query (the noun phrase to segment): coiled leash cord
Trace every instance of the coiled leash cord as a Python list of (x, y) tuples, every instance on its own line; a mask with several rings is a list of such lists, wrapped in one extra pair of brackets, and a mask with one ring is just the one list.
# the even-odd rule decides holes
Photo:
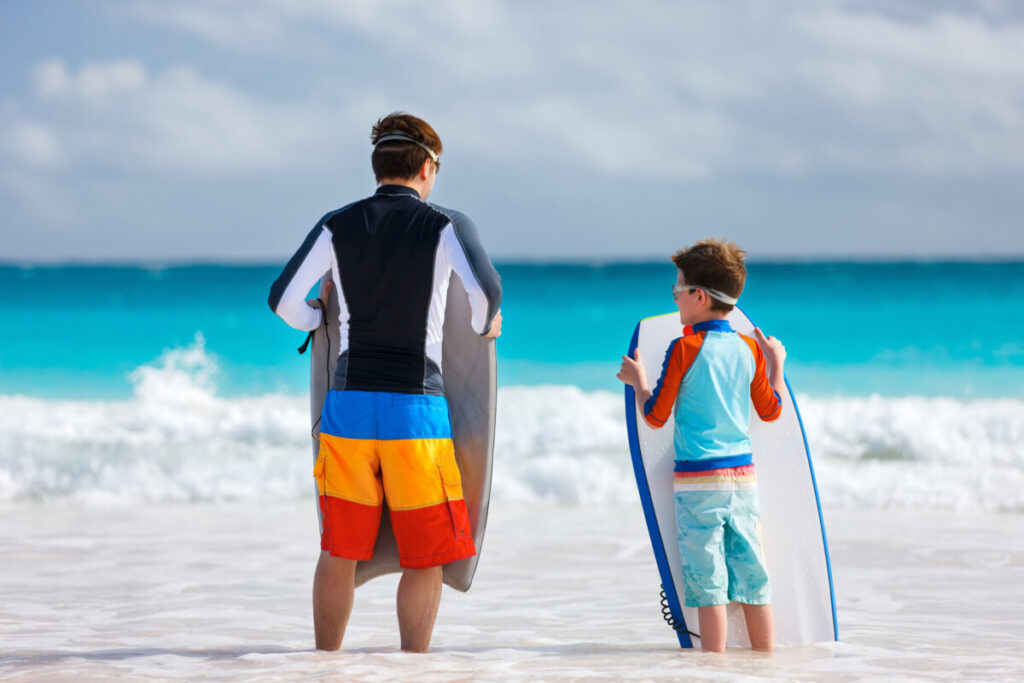
[(686, 629), (684, 625), (678, 623), (673, 616), (669, 607), (666, 593), (662, 583), (660, 592), (662, 613), (665, 622), (678, 633), (685, 633), (700, 640), (700, 635)]
[[(329, 362), (331, 350), (331, 343), (327, 321), (327, 304), (321, 299), (317, 297), (322, 315), (322, 323), (327, 340), (327, 361), (325, 364), (325, 396), (330, 387), (330, 377)], [(311, 330), (308, 334), (303, 344), (297, 350), (300, 355), (305, 353), (313, 340), (316, 330)], [(319, 440), (319, 434), (318, 429), (323, 412), (311, 428), (311, 437), (315, 440)]]

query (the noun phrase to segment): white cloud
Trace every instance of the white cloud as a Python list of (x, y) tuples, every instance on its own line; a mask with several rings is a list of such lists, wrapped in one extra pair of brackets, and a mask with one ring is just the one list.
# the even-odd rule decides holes
[(13, 124), (9, 129), (6, 142), (10, 153), (17, 159), (31, 167), (46, 169), (56, 167), (61, 163), (63, 156), (61, 145), (55, 134), (48, 127), (32, 121), (21, 121)]
[[(1024, 21), (1013, 3), (894, 6), (884, 2), (733, 2), (474, 0), (326, 2), (322, 0), (141, 0), (118, 7), (107, 53), (124, 59), (70, 58), (55, 39), (51, 53), (26, 53), (19, 67), (30, 77), (27, 92), (0, 89), (0, 152), (8, 201), (62, 197), (77, 209), (92, 200), (98, 223), (126, 186), (204, 205), (217, 207), (225, 188), (288, 187), (268, 202), (333, 200), (334, 188), (368, 188), (369, 126), (383, 113), (403, 108), (431, 120), (444, 138), (450, 176), (472, 185), (501, 172), (516, 179), (514, 214), (530, 220), (522, 196), (540, 197), (556, 209), (603, 192), (601, 214), (628, 211), (615, 188), (678, 187), (666, 201), (732, 206), (738, 191), (788, 187), (828, 189), (854, 225), (875, 199), (851, 196), (876, 182), (883, 188), (914, 187), (931, 198), (973, 182), (980, 206), (1010, 183), (1024, 168)], [(931, 215), (932, 207), (906, 208), (922, 198), (895, 197), (891, 217)], [(798, 203), (777, 201), (776, 212), (793, 211), (799, 231)], [(566, 245), (580, 241), (570, 226), (565, 228)], [(675, 223), (674, 208), (653, 222)], [(168, 217), (186, 208), (163, 205)], [(750, 207), (775, 199), (745, 200)], [(120, 36), (127, 20), (132, 39)], [(498, 191), (487, 202), (507, 201)]]
[[(557, 155), (561, 167), (703, 180), (736, 173), (798, 174), (830, 170), (974, 173), (990, 168), (1024, 168), (1021, 131), (1024, 112), (1024, 25), (985, 17), (921, 9), (913, 20), (839, 3), (717, 4), (642, 1), (618, 2), (525, 3), (445, 1), (425, 5), (412, 1), (328, 3), (317, 0), (222, 0), (218, 2), (138, 3), (137, 16), (249, 53), (304, 54), (312, 43), (328, 54), (327, 64), (346, 64), (352, 55), (348, 46), (362, 41), (373, 50), (358, 57), (371, 63), (346, 73), (346, 85), (356, 97), (382, 73), (392, 73), (388, 89), (401, 94), (433, 86), (439, 91), (425, 100), (442, 120), (454, 121), (461, 133), (489, 127), (478, 119), (502, 120), (524, 159)], [(473, 147), (490, 158), (508, 156), (510, 144), (488, 130)], [(993, 4), (983, 11), (990, 15), (1005, 11)]]
[[(133, 3), (131, 8), (136, 17), (143, 21), (190, 33), (209, 41), (239, 50), (257, 52), (281, 46), (284, 40), (284, 24), (278, 20), (277, 15), (259, 2), (205, 2), (201, 3), (177, 2), (169, 3), (147, 0)], [(283, 9), (289, 3), (279, 3)]]
[[(243, 174), (293, 166), (310, 150), (327, 128), (321, 109), (295, 104), (281, 104), (252, 97), (227, 84), (207, 78), (192, 66), (173, 66), (151, 75), (136, 61), (88, 63), (73, 71), (60, 60), (47, 60), (32, 69), (39, 102), (25, 108), (45, 122), (15, 127), (8, 134), (19, 158), (35, 165), (52, 165), (64, 157), (85, 169), (118, 168), (135, 173), (149, 171), (208, 175)], [(64, 153), (56, 140), (63, 140)]]
[(77, 74), (71, 74), (61, 60), (54, 59), (39, 64), (34, 68), (33, 73), (37, 94), (44, 96), (61, 96), (74, 95), (90, 100), (100, 99), (114, 93), (141, 89), (146, 83), (147, 75), (144, 66), (136, 60), (124, 60), (105, 63), (87, 64), (81, 68)]
[(1007, 77), (1015, 79), (1024, 77), (1024, 26), (985, 21), (978, 17), (949, 13), (938, 13), (914, 22), (886, 16), (824, 7), (814, 12), (798, 16), (795, 26), (809, 35), (826, 50), (845, 54), (847, 58), (880, 62), (898, 68), (911, 67), (925, 72), (985, 77)]
[(36, 93), (42, 95), (54, 95), (64, 93), (71, 89), (71, 77), (62, 61), (54, 59), (38, 64), (33, 70)]
[[(291, 101), (249, 95), (237, 82), (212, 80), (197, 69), (168, 69), (151, 74), (136, 60), (86, 64), (73, 74), (57, 59), (37, 65), (34, 75), (37, 94), (49, 97), (78, 97), (90, 103), (117, 102), (116, 127), (92, 120), (93, 139), (143, 165), (221, 173), (286, 166), (318, 140), (338, 140), (337, 112), (364, 112), (369, 101), (419, 102), (442, 122), (474, 137), (473, 152), (485, 158), (553, 159), (556, 168), (695, 180), (747, 173), (790, 175), (828, 170), (973, 173), (995, 168), (1024, 169), (1024, 27), (964, 15), (922, 12), (914, 21), (838, 4), (786, 4), (768, 9), (757, 3), (729, 6), (648, 2), (555, 5), (446, 1), (426, 6), (413, 2), (348, 2), (241, 0), (172, 3), (136, 2), (135, 18), (199, 37), (232, 50), (308, 59), (310, 45), (330, 56), (312, 63), (306, 95)], [(363, 41), (373, 52), (352, 53), (350, 44)], [(489, 121), (502, 121), (504, 136), (496, 136)]]
[(867, 169), (900, 169), (922, 173), (974, 173), (1003, 169), (1024, 170), (1024, 49), (1024, 26), (1004, 25), (952, 14), (939, 14), (914, 23), (875, 15), (827, 10), (799, 17), (795, 26), (809, 37), (821, 58), (802, 64), (799, 71), (824, 99), (831, 120), (838, 124), (827, 146), (825, 159), (840, 166)]
[(31, 74), (40, 106), (21, 112), (41, 128), (19, 131), (16, 157), (38, 165), (64, 162), (212, 176), (332, 168), (320, 148), (365, 154), (365, 135), (354, 133), (387, 109), (412, 109), (460, 134), (462, 146), (484, 163), (506, 158), (527, 166), (541, 161), (554, 172), (706, 182), (723, 176), (754, 174), (790, 176), (824, 171), (962, 173), (1024, 168), (1024, 33), (1024, 27), (951, 14), (926, 14), (913, 22), (842, 5), (789, 4), (767, 9), (757, 3), (732, 6), (646, 2), (556, 5), (491, 2), (345, 2), (244, 0), (185, 1), (173, 3), (138, 2), (133, 7), (136, 19), (193, 35), (258, 60), (265, 50), (270, 69), (284, 53), (299, 62), (285, 97), (276, 96), (272, 83), (210, 74), (193, 65), (150, 70), (135, 58), (69, 67), (58, 58), (38, 63)]
[(389, 0), (330, 2), (319, 0), (182, 0), (172, 3), (138, 0), (130, 7), (134, 17), (144, 23), (182, 32), (243, 54), (269, 55), (280, 61), (333, 63), (349, 43), (365, 41), (374, 45), (377, 55), (364, 55), (360, 60), (406, 61), (408, 67), (419, 62), (429, 62), (439, 78), (450, 75), (478, 81), (527, 75), (532, 70), (543, 67), (542, 54), (518, 31), (516, 9), (496, 0), (441, 0), (428, 4), (406, 0)]

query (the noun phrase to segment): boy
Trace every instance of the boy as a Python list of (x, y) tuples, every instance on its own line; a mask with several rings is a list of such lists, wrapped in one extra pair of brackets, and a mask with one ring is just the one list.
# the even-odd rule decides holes
[(745, 285), (744, 251), (731, 241), (706, 239), (672, 256), (679, 273), (673, 293), (683, 326), (692, 326), (669, 346), (660, 378), (653, 392), (648, 388), (638, 349), (634, 358), (623, 356), (618, 379), (634, 387), (639, 408), (649, 425), (658, 429), (667, 422), (675, 403), (675, 506), (687, 607), (698, 607), (701, 644), (703, 651), (724, 652), (727, 635), (726, 603), (741, 602), (752, 647), (757, 650), (773, 650), (773, 628), (769, 583), (761, 546), (758, 499), (748, 431), (751, 399), (760, 419), (773, 422), (781, 414), (781, 399), (769, 380), (782, 383), (786, 352), (782, 343), (754, 328), (757, 341), (734, 331), (726, 319)]

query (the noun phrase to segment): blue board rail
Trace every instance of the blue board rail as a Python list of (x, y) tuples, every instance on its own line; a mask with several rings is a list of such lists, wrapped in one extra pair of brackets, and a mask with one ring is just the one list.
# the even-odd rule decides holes
[[(678, 594), (668, 561), (658, 522), (650, 492), (639, 441), (636, 419), (636, 401), (634, 388), (627, 384), (625, 388), (625, 408), (631, 458), (643, 509), (664, 593), (671, 616), (677, 626), (676, 631), (681, 648), (692, 648), (693, 644), (678, 600)], [(640, 327), (638, 323), (632, 337), (627, 355), (632, 358), (637, 347)]]

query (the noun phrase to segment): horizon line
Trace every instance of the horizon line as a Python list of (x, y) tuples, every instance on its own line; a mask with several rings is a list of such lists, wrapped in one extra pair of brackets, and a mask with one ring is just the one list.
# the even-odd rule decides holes
[[(0, 267), (9, 268), (111, 267), (132, 267), (153, 269), (208, 266), (215, 267), (260, 267), (283, 266), (287, 259), (280, 260), (259, 258), (247, 259), (237, 259), (206, 257), (189, 258), (143, 259), (65, 259), (43, 260), (19, 259), (0, 259)], [(746, 263), (751, 265), (882, 264), (919, 264), (923, 265), (958, 264), (1003, 264), (1024, 263), (1024, 253), (1016, 255), (966, 255), (955, 257), (948, 255), (922, 256), (897, 255), (887, 256), (838, 256), (818, 255), (796, 256), (770, 256), (746, 259)], [(625, 258), (603, 257), (553, 258), (534, 257), (492, 258), (494, 265), (511, 266), (576, 266), (599, 267), (626, 265), (671, 265), (670, 257), (645, 256)]]

